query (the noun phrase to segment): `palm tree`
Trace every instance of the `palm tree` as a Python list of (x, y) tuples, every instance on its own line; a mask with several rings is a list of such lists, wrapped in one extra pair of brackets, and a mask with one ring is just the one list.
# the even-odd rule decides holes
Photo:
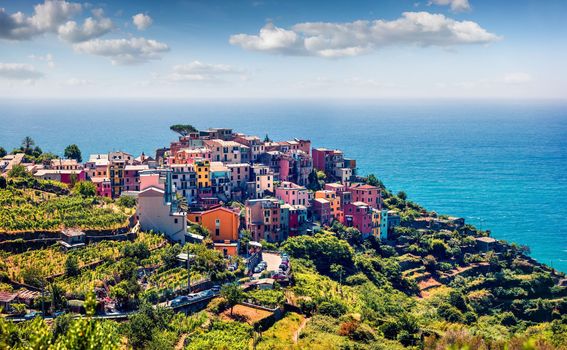
[(22, 143), (22, 147), (24, 152), (27, 153), (30, 151), (31, 147), (35, 145), (35, 141), (29, 136), (27, 136), (23, 139)]

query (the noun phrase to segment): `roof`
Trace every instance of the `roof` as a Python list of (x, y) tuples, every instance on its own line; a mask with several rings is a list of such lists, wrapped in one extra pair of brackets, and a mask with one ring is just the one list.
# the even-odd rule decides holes
[(109, 178), (101, 177), (93, 177), (89, 180), (91, 180), (91, 182), (96, 183), (106, 182), (110, 182), (110, 180)]
[(34, 176), (43, 176), (51, 174), (79, 174), (84, 171), (82, 170), (84, 169), (74, 169), (66, 170), (46, 169), (40, 169), (34, 173)]
[(8, 303), (11, 302), (17, 297), (18, 293), (14, 293), (5, 291), (0, 291), (0, 302), (4, 303)]
[(249, 148), (249, 147), (245, 145), (235, 141), (227, 141), (220, 139), (211, 139), (213, 140), (208, 140), (204, 142), (213, 142), (218, 144), (222, 146), (223, 147), (238, 147)]
[(358, 201), (356, 202), (350, 203), (353, 205), (358, 206), (356, 207), (360, 207), (362, 206), (366, 207), (370, 206), (368, 204), (363, 202)]
[(367, 189), (369, 190), (374, 189), (378, 190), (378, 187), (373, 186), (366, 184), (357, 183), (350, 186), (351, 188), (360, 189)]
[(60, 232), (66, 236), (70, 237), (77, 236), (84, 236), (85, 234), (85, 232), (75, 228), (65, 228)]
[(200, 212), (192, 212), (195, 214), (205, 215), (220, 210), (228, 212), (232, 214), (239, 215), (237, 212), (226, 207), (220, 206), (213, 208)]
[(159, 193), (163, 195), (165, 192), (166, 191), (162, 189), (154, 186), (150, 186), (144, 189), (145, 190), (140, 191), (139, 196), (139, 197), (143, 197), (146, 193), (151, 192), (155, 192)]
[(52, 159), (51, 161), (51, 165), (54, 166), (72, 166), (79, 165), (79, 163), (74, 159)]
[(41, 295), (41, 293), (39, 292), (33, 291), (23, 288), (24, 289), (20, 289), (17, 294), (17, 297), (21, 299), (35, 299), (40, 297)]
[(126, 165), (124, 169), (127, 171), (135, 171), (148, 170), (149, 168), (149, 166), (147, 165)]
[(226, 166), (221, 162), (218, 162), (214, 161), (210, 163), (210, 170), (211, 172), (222, 171), (229, 171), (228, 167)]
[(318, 198), (314, 199), (314, 201), (320, 203), (320, 204), (331, 203), (328, 200), (321, 198)]

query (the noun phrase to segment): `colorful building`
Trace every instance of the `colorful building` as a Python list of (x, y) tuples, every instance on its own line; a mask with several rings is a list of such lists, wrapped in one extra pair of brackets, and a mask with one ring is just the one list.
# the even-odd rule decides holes
[(210, 175), (212, 194), (226, 201), (230, 198), (232, 186), (231, 185), (231, 173), (230, 169), (221, 162), (216, 162), (214, 161), (210, 163)]
[(165, 173), (166, 180), (164, 189), (152, 186), (145, 188), (138, 194), (137, 215), (141, 230), (146, 231), (152, 231), (158, 233), (162, 233), (170, 240), (174, 242), (184, 244), (187, 231), (187, 224), (186, 213), (178, 210), (175, 194), (172, 190), (172, 186), (170, 176), (171, 173)]
[(150, 169), (148, 165), (126, 165), (124, 169), (124, 182), (123, 191), (140, 191), (140, 172)]
[(221, 251), (224, 256), (236, 256), (238, 253), (240, 214), (226, 207), (217, 206), (217, 207), (204, 211), (188, 213), (187, 218), (192, 224), (199, 224), (205, 227), (209, 232), (214, 244), (215, 249)]
[(270, 242), (278, 242), (283, 240), (281, 229), (281, 213), (280, 202), (274, 198), (265, 198), (259, 199), (247, 200), (245, 206), (245, 221), (246, 229), (252, 233), (253, 240), (258, 241), (264, 239)]
[(210, 174), (210, 160), (198, 159), (200, 160), (195, 160), (195, 169), (197, 177), (197, 186), (200, 190), (200, 188), (207, 188), (211, 187)]
[(274, 187), (273, 183), (274, 179), (274, 175), (268, 166), (260, 164), (255, 164), (250, 167), (252, 187), (247, 193), (255, 198), (263, 198), (267, 194), (274, 194)]
[(349, 188), (349, 190), (352, 194), (352, 202), (363, 202), (369, 205), (373, 208), (377, 209), (381, 209), (381, 192), (379, 188), (367, 184), (358, 183), (352, 184)]
[(291, 182), (284, 181), (280, 183), (278, 187), (275, 190), (275, 197), (287, 204), (294, 205), (302, 205), (308, 207), (310, 207), (311, 193), (308, 189), (304, 187)]
[(211, 150), (212, 160), (229, 164), (234, 164), (246, 162), (250, 162), (249, 155), (249, 147), (234, 141), (227, 141), (219, 139), (213, 139), (211, 140), (205, 140), (204, 142), (205, 146)]
[(358, 229), (362, 234), (365, 238), (372, 234), (374, 226), (373, 219), (373, 212), (372, 207), (367, 204), (363, 202), (354, 202), (348, 204), (344, 206), (344, 225), (350, 227), (354, 227)]
[(325, 199), (321, 198), (316, 198), (312, 200), (312, 207), (313, 219), (320, 222), (323, 226), (331, 224), (332, 220), (331, 209), (331, 205), (329, 201)]
[(343, 213), (341, 203), (341, 199), (335, 191), (327, 190), (321, 190), (315, 192), (315, 198), (319, 198), (326, 199), (330, 204), (331, 210), (331, 214), (334, 219), (342, 223), (344, 218), (343, 217)]

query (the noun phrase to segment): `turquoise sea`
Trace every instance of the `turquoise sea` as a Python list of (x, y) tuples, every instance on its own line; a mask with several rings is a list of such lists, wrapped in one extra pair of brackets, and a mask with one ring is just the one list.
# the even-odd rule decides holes
[(231, 127), (238, 131), (264, 136), (267, 132), (272, 139), (310, 138), (316, 146), (343, 148), (348, 157), (357, 158), (360, 174), (376, 173), (390, 189), (406, 191), (411, 199), (434, 211), (465, 217), (468, 222), (492, 231), (494, 237), (529, 245), (533, 257), (567, 273), (567, 103), (544, 101), (308, 101), (256, 101), (204, 100), (196, 102), (178, 101), (106, 100), (72, 101), (0, 100), (0, 145), (7, 149), (18, 146), (24, 136), (31, 136), (43, 150), (61, 154), (65, 146), (72, 143), (78, 144), (86, 158), (89, 153), (123, 150), (136, 154), (145, 151), (147, 155), (176, 137), (167, 127), (175, 123), (190, 123), (199, 128), (216, 127)]

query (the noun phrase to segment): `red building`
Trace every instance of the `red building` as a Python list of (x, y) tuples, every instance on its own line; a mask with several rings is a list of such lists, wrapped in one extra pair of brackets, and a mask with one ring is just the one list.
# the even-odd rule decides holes
[(344, 205), (344, 226), (355, 227), (362, 233), (364, 237), (367, 237), (373, 233), (373, 214), (372, 207), (365, 203), (361, 202), (355, 202)]
[(282, 240), (280, 203), (277, 199), (271, 198), (247, 200), (245, 206), (246, 207), (245, 216), (246, 229), (250, 231), (254, 240), (257, 241), (264, 239), (270, 242), (278, 242)]
[(369, 185), (360, 183), (352, 184), (348, 189), (351, 194), (352, 202), (362, 202), (367, 204), (376, 209), (381, 209), (381, 193), (379, 188), (374, 186)]

